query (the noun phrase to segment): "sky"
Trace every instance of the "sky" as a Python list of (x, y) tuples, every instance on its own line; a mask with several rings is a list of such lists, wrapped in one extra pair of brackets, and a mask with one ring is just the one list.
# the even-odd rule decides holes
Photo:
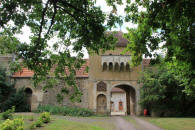
[[(31, 34), (30, 28), (29, 28), (26, 26), (25, 25), (22, 29), (22, 33), (21, 34), (17, 34), (16, 37), (22, 42), (30, 43), (30, 41), (29, 37)], [(103, 12), (108, 13), (112, 10), (112, 8), (108, 6), (107, 5), (105, 1), (106, 0), (97, 0), (96, 6), (99, 6), (102, 10)], [(137, 26), (134, 24), (125, 22), (120, 28), (120, 26), (116, 26), (118, 27), (112, 30), (115, 31), (121, 31), (126, 33), (127, 31), (127, 27), (131, 28), (135, 28)], [(125, 4), (124, 4), (120, 6), (117, 6), (117, 14), (123, 16), (124, 18), (125, 14), (124, 10)], [(89, 57), (86, 49), (84, 48), (83, 50), (84, 54), (84, 58), (88, 58)], [(53, 42), (57, 40), (57, 37), (55, 40), (55, 38), (53, 39), (48, 43), (52, 45), (52, 41)], [(72, 51), (72, 55), (75, 56), (76, 54), (77, 53), (73, 53)]]

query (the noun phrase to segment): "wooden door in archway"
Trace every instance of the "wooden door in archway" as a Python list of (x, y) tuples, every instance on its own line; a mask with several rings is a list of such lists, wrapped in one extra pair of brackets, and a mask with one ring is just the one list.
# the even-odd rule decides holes
[(107, 103), (106, 96), (102, 94), (101, 94), (97, 96), (97, 113), (102, 114), (106, 113), (107, 109)]

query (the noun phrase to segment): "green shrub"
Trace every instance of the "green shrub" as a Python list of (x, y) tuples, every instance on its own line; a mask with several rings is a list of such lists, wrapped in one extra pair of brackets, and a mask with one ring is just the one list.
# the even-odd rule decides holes
[(35, 123), (34, 123), (32, 124), (31, 124), (29, 128), (30, 130), (34, 130), (36, 127)]
[(2, 105), (2, 110), (4, 111), (12, 107), (13, 106), (15, 106), (15, 111), (18, 112), (26, 112), (30, 111), (30, 107), (27, 103), (26, 95), (24, 91), (24, 88), (21, 88), (16, 91), (16, 92), (11, 94), (7, 100), (2, 104), (3, 106)]
[(23, 123), (24, 125), (24, 122), (22, 118), (20, 118), (12, 120), (8, 119), (1, 124), (0, 126), (1, 130), (24, 130)]
[(95, 114), (90, 110), (85, 108), (83, 108), (70, 107), (60, 106), (44, 105), (43, 105), (40, 105), (39, 107), (38, 105), (37, 112), (49, 112), (53, 114), (62, 114), (66, 116), (84, 116), (82, 117), (91, 116)]
[(12, 119), (14, 117), (12, 115), (15, 110), (15, 107), (13, 105), (12, 109), (8, 109), (8, 110), (2, 113), (2, 117), (4, 120), (8, 119)]
[(142, 86), (140, 89), (140, 104), (143, 108), (148, 109), (151, 115), (154, 116), (174, 117), (187, 116), (195, 116), (195, 97), (193, 97), (184, 93), (185, 89), (185, 87), (181, 86), (181, 84), (180, 79), (177, 79), (177, 73), (171, 70), (169, 64), (163, 63), (163, 62), (158, 65), (154, 66), (151, 68), (146, 69), (142, 72), (142, 76), (140, 77), (139, 82)]
[(0, 112), (3, 112), (9, 109), (13, 106), (15, 106), (15, 110), (16, 112), (20, 112), (29, 111), (30, 106), (28, 104), (27, 106), (27, 101), (26, 96), (24, 90), (24, 88), (23, 88), (16, 90), (16, 88), (14, 88), (14, 84), (11, 84), (10, 79), (6, 74), (6, 69), (4, 69), (0, 68)]
[(44, 122), (40, 119), (38, 119), (35, 123), (36, 128), (37, 127), (41, 127), (43, 123)]
[(44, 112), (40, 115), (40, 119), (41, 119), (43, 123), (49, 123), (51, 119), (50, 117), (50, 113), (48, 112)]

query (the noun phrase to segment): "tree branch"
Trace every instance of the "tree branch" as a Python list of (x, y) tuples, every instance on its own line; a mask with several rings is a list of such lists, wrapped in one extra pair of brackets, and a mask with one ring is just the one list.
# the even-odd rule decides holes
[(79, 21), (77, 17), (76, 17), (67, 10), (59, 6), (55, 6), (58, 8), (59, 8), (69, 15), (73, 18), (79, 23)]
[(58, 2), (62, 3), (64, 6), (67, 6), (72, 8), (79, 12), (82, 12), (83, 14), (83, 10), (80, 9), (69, 3), (65, 1), (62, 0)]
[(54, 23), (55, 16), (57, 12), (57, 8), (56, 3), (53, 4), (54, 8), (54, 12), (51, 20), (51, 23), (48, 30), (46, 34), (46, 37), (48, 35), (50, 31), (52, 26)]
[(40, 41), (41, 37), (42, 29), (43, 27), (45, 14), (47, 10), (49, 2), (49, 0), (48, 0), (46, 4), (44, 10), (43, 8), (42, 17), (41, 24), (39, 30), (38, 41)]

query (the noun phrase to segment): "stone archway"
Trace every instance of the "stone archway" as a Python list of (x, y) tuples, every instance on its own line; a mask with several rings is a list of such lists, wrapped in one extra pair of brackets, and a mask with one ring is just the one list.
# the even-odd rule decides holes
[(126, 114), (129, 115), (136, 115), (136, 92), (135, 88), (129, 85), (125, 84), (118, 84), (120, 85), (116, 85), (111, 88), (110, 92), (111, 94), (112, 89), (116, 87), (117, 88), (119, 88), (125, 91), (126, 95)]
[(105, 95), (103, 94), (99, 94), (97, 97), (97, 108), (96, 106), (97, 110), (97, 113), (100, 114), (106, 114), (107, 110), (107, 100)]
[(27, 103), (27, 104), (29, 107), (29, 111), (31, 111), (32, 97), (33, 92), (31, 88), (25, 88), (24, 92), (25, 92)]

